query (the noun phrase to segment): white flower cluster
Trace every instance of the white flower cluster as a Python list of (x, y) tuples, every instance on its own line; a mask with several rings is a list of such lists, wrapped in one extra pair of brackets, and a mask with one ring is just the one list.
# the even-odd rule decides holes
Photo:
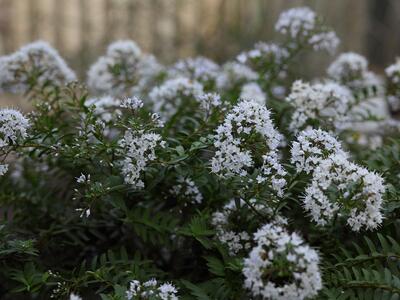
[[(289, 54), (288, 50), (276, 44), (272, 43), (259, 42), (255, 44), (254, 48), (248, 51), (242, 53), (237, 56), (237, 60), (241, 63), (249, 65), (253, 69), (260, 73), (264, 79), (268, 80), (271, 75), (277, 76), (280, 78), (286, 78), (286, 70), (285, 61), (289, 58)], [(277, 74), (270, 74), (275, 73)]]
[(277, 152), (272, 152), (271, 152), (262, 156), (263, 164), (260, 170), (260, 174), (257, 176), (256, 180), (258, 184), (266, 183), (269, 180), (272, 188), (276, 193), (278, 197), (283, 197), (284, 193), (284, 189), (287, 183), (285, 177), (287, 173), (286, 172), (283, 167), (279, 162)]
[(150, 101), (152, 102), (154, 111), (161, 112), (164, 119), (167, 119), (175, 114), (181, 106), (185, 104), (185, 101), (192, 99), (197, 100), (199, 96), (203, 95), (203, 86), (199, 82), (190, 80), (189, 78), (183, 77), (177, 77), (179, 78), (170, 79), (164, 82), (162, 85), (154, 87), (151, 91), (149, 95)]
[(326, 122), (330, 127), (337, 128), (344, 122), (348, 120), (348, 115), (351, 108), (355, 101), (350, 90), (344, 86), (341, 85), (334, 82), (318, 83), (312, 85), (298, 80), (293, 83), (291, 90), (291, 93), (287, 96), (286, 100), (293, 106), (295, 110), (292, 116), (292, 120), (289, 126), (292, 131), (296, 132), (304, 128), (308, 125), (307, 122), (314, 120), (321, 122)]
[(3, 176), (8, 170), (8, 164), (0, 164), (0, 176)]
[(319, 225), (326, 225), (336, 214), (347, 216), (347, 223), (354, 231), (358, 231), (364, 226), (368, 229), (375, 229), (382, 221), (381, 207), (382, 203), (382, 198), (385, 188), (382, 177), (349, 161), (339, 142), (327, 132), (313, 129), (304, 131), (299, 134), (291, 150), (292, 157), (291, 162), (295, 164), (298, 172), (304, 171), (312, 174), (312, 179), (306, 190), (303, 202), (305, 210), (309, 212), (313, 220)]
[(122, 40), (110, 44), (108, 48), (105, 56), (101, 56), (90, 68), (87, 75), (87, 83), (92, 92), (99, 94), (105, 94), (117, 96), (125, 96), (143, 92), (159, 73), (163, 69), (153, 56), (144, 54), (134, 41)]
[(124, 137), (118, 143), (121, 148), (120, 155), (124, 157), (122, 164), (122, 173), (124, 176), (126, 183), (131, 185), (135, 188), (144, 188), (144, 183), (140, 178), (143, 171), (145, 170), (148, 163), (156, 158), (155, 150), (157, 146), (165, 147), (165, 143), (159, 134), (153, 133), (145, 133), (143, 130), (139, 131), (126, 130)]
[(258, 79), (258, 74), (250, 68), (242, 63), (232, 62), (226, 62), (222, 67), (222, 69), (216, 80), (217, 88), (221, 90), (230, 90), (236, 88), (234, 87), (239, 87), (248, 82), (254, 81)]
[(295, 300), (311, 298), (317, 295), (322, 286), (322, 282), (319, 267), (319, 256), (317, 252), (308, 246), (298, 234), (289, 232), (281, 226), (273, 223), (264, 225), (254, 235), (254, 240), (258, 243), (251, 251), (248, 257), (244, 259), (243, 273), (245, 277), (245, 281), (244, 286), (251, 291), (252, 295), (263, 299), (286, 300)]
[[(249, 250), (252, 245), (252, 240), (250, 234), (248, 233), (249, 229), (248, 225), (250, 220), (246, 218), (252, 215), (250, 209), (251, 209), (244, 200), (240, 199), (238, 203), (232, 198), (227, 204), (225, 204), (222, 210), (214, 212), (212, 216), (211, 223), (216, 228), (216, 237), (221, 243), (226, 245), (231, 256), (237, 255), (240, 252)], [(249, 201), (253, 208), (267, 216), (272, 217), (273, 213), (272, 209), (264, 205), (257, 203), (255, 199), (250, 199)], [(286, 219), (279, 216), (274, 216), (274, 223), (283, 225), (287, 223)], [(246, 224), (247, 228), (246, 229), (247, 231), (236, 229), (235, 224)], [(239, 204), (239, 207), (236, 206)]]
[[(12, 109), (0, 109), (0, 149), (5, 148), (14, 144), (21, 139), (25, 139), (28, 135), (27, 131), (30, 125), (28, 119), (20, 112), (16, 110)], [(0, 176), (3, 176), (8, 170), (8, 164), (0, 164)]]
[(330, 134), (320, 129), (309, 129), (302, 131), (297, 135), (297, 139), (293, 142), (291, 150), (291, 163), (295, 165), (297, 172), (306, 172), (307, 174), (312, 173), (314, 169), (318, 166), (321, 161), (326, 159), (331, 156), (341, 156), (347, 159), (347, 154), (343, 151), (340, 143)]
[(196, 99), (200, 104), (201, 108), (205, 110), (206, 112), (210, 112), (212, 109), (213, 108), (219, 107), (222, 104), (220, 95), (216, 93), (206, 93), (204, 94), (198, 95)]
[(389, 104), (394, 111), (396, 111), (400, 110), (400, 59), (393, 64), (389, 66), (385, 69), (385, 71), (388, 81), (388, 92), (387, 90), (388, 95), (387, 99)]
[(245, 149), (246, 139), (253, 135), (258, 135), (262, 141), (261, 143), (266, 152), (262, 155), (263, 163), (259, 176), (257, 178), (258, 184), (270, 180), (274, 190), (279, 195), (283, 195), (283, 189), (286, 183), (284, 177), (286, 173), (278, 161), (278, 153), (277, 149), (282, 139), (282, 135), (274, 128), (268, 109), (254, 101), (250, 101), (242, 100), (227, 114), (223, 123), (216, 129), (216, 133), (214, 137), (214, 144), (217, 149), (211, 163), (212, 167), (212, 172), (223, 178), (238, 176), (244, 177), (248, 175), (248, 170), (256, 166), (250, 150)]
[(94, 107), (94, 114), (100, 118), (103, 121), (107, 123), (111, 121), (117, 117), (119, 115), (121, 115), (121, 111), (117, 108), (121, 106), (121, 101), (111, 96), (101, 96), (103, 97), (95, 98), (91, 98), (86, 100), (84, 104), (87, 107)]
[(207, 58), (199, 56), (194, 58), (189, 58), (178, 61), (168, 72), (170, 78), (184, 77), (206, 84), (210, 82), (214, 82), (218, 76), (220, 71), (219, 65)]
[(91, 176), (90, 174), (86, 175), (82, 173), (81, 174), (80, 176), (76, 178), (76, 182), (80, 184), (89, 184), (91, 180)]
[(376, 75), (368, 70), (368, 63), (367, 59), (363, 56), (359, 54), (352, 52), (347, 52), (339, 55), (330, 65), (327, 70), (328, 76), (333, 79), (352, 88), (360, 88), (379, 84), (379, 80)]
[(125, 108), (130, 109), (135, 111), (143, 107), (144, 104), (142, 100), (135, 96), (131, 97), (127, 97), (123, 99), (120, 106), (123, 108)]
[(188, 199), (194, 204), (201, 204), (203, 200), (203, 196), (195, 183), (192, 179), (183, 177), (179, 177), (177, 180), (177, 184), (172, 187), (171, 192), (174, 195), (178, 197), (184, 197)]
[(157, 300), (177, 300), (179, 299), (177, 295), (178, 292), (175, 286), (170, 283), (159, 284), (156, 279), (151, 279), (143, 283), (137, 280), (134, 280), (129, 283), (129, 288), (126, 293), (127, 300), (144, 300), (148, 299), (148, 300), (152, 299)]
[(281, 13), (278, 20), (275, 25), (275, 29), (279, 32), (285, 34), (289, 34), (292, 38), (296, 38), (300, 35), (307, 35), (315, 29), (317, 16), (316, 13), (307, 7), (299, 7), (295, 8), (289, 9)]
[(71, 293), (69, 297), (69, 300), (82, 300), (82, 298), (80, 296), (73, 293)]
[(400, 83), (400, 60), (397, 60), (396, 63), (393, 64), (387, 67), (385, 70), (386, 75), (390, 78), (391, 78), (391, 81), (395, 83)]
[[(228, 247), (229, 253), (232, 256), (236, 255), (242, 250), (246, 250), (250, 249), (251, 245), (251, 238), (247, 231), (241, 231), (239, 232), (229, 229), (230, 224), (235, 224), (235, 222), (230, 223), (229, 217), (237, 210), (235, 200), (233, 199), (224, 206), (222, 211), (218, 211), (213, 213), (211, 221), (212, 225), (215, 226), (217, 239)], [(243, 200), (240, 200), (240, 205), (245, 206), (246, 205)]]
[(340, 43), (339, 39), (334, 31), (330, 31), (326, 32), (323, 32), (312, 35), (308, 41), (308, 43), (312, 46), (313, 50), (318, 51), (326, 51), (330, 53), (330, 54), (334, 54), (336, 50)]
[[(327, 159), (322, 161), (315, 169), (311, 183), (306, 189), (306, 193), (304, 199), (304, 206), (306, 210), (310, 212), (312, 218), (318, 225), (324, 225), (334, 217), (336, 213), (347, 216), (347, 224), (355, 231), (359, 231), (363, 226), (368, 230), (377, 228), (382, 221), (383, 217), (381, 213), (382, 201), (382, 196), (385, 191), (385, 188), (382, 177), (350, 162), (342, 156), (332, 156)], [(330, 190), (333, 186), (337, 192), (331, 197)]]
[(19, 51), (6, 56), (0, 57), (0, 90), (16, 93), (25, 93), (36, 85), (43, 86), (50, 83), (56, 86), (61, 86), (76, 80), (76, 76), (59, 55), (57, 51), (44, 41), (38, 41), (22, 47)]
[(314, 11), (307, 7), (300, 7), (294, 8), (285, 11), (280, 15), (278, 20), (275, 25), (276, 31), (289, 36), (294, 39), (296, 39), (307, 42), (315, 50), (325, 50), (331, 53), (335, 51), (340, 42), (334, 31), (327, 30), (323, 27)]
[(264, 106), (266, 103), (266, 99), (267, 99), (266, 95), (258, 84), (254, 82), (250, 82), (242, 86), (240, 95), (240, 99), (249, 101), (253, 100), (259, 104)]
[(19, 138), (23, 139), (28, 136), (27, 131), (29, 127), (29, 120), (20, 112), (16, 110), (12, 109), (0, 109), (0, 148), (8, 146), (12, 144), (16, 143)]

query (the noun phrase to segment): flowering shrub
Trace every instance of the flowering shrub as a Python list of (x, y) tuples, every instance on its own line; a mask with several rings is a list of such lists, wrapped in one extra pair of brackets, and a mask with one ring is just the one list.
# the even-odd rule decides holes
[(46, 43), (36, 42), (0, 59), (0, 92), (24, 94), (34, 108), (27, 114), (10, 107), (0, 109), (0, 299), (100, 299), (105, 300), (158, 299), (398, 299), (400, 295), (400, 246), (398, 242), (400, 203), (399, 173), (400, 147), (399, 123), (387, 113), (378, 113), (377, 107), (400, 108), (400, 68), (398, 62), (385, 70), (386, 79), (369, 71), (367, 59), (355, 53), (340, 54), (327, 69), (326, 75), (306, 83), (292, 66), (296, 58), (306, 51), (334, 53), (339, 41), (335, 33), (310, 8), (294, 8), (282, 13), (274, 29), (283, 35), (280, 43), (259, 43), (222, 65), (203, 57), (183, 59), (170, 66), (164, 66), (132, 41), (115, 41), (90, 69), (85, 82), (80, 83), (61, 57)]

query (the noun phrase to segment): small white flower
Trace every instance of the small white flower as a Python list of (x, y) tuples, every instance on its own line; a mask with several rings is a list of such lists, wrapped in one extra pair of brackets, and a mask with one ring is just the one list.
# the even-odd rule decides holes
[(386, 75), (388, 84), (387, 91), (388, 96), (387, 99), (390, 106), (393, 111), (397, 111), (400, 110), (400, 59), (398, 59), (395, 63), (387, 67), (385, 70)]
[(29, 121), (23, 114), (16, 110), (12, 109), (0, 109), (0, 148), (8, 146), (12, 143), (16, 143), (19, 138), (24, 139), (28, 136), (27, 131), (29, 127)]
[(258, 74), (250, 68), (242, 63), (232, 62), (228, 62), (222, 66), (222, 69), (216, 80), (217, 86), (219, 90), (229, 90), (238, 86), (240, 86), (248, 82), (254, 81), (258, 79)]
[(318, 33), (313, 35), (312, 35), (308, 42), (312, 46), (315, 51), (319, 51), (324, 50), (331, 54), (334, 54), (336, 50), (340, 43), (339, 39), (334, 31), (329, 31), (327, 32)]
[(197, 204), (201, 204), (203, 199), (203, 197), (199, 189), (193, 180), (189, 178), (179, 177), (177, 180), (177, 184), (173, 186), (171, 190), (170, 190), (172, 194), (178, 197), (184, 197), (190, 200), (192, 203)]
[(82, 298), (80, 296), (73, 293), (71, 293), (69, 297), (69, 300), (82, 300)]
[(131, 97), (127, 97), (122, 101), (120, 106), (123, 108), (129, 108), (127, 109), (137, 110), (143, 107), (143, 102), (142, 100), (135, 96)]
[(343, 122), (348, 121), (350, 110), (355, 102), (355, 100), (350, 90), (346, 87), (333, 82), (318, 83), (313, 85), (298, 80), (293, 83), (291, 90), (291, 92), (285, 100), (295, 108), (290, 125), (290, 129), (295, 132), (305, 128), (311, 120), (317, 121), (329, 127), (340, 128), (340, 126)]
[[(260, 155), (263, 160), (263, 164), (260, 169), (259, 183), (268, 181), (272, 181), (272, 187), (278, 195), (282, 195), (285, 182), (284, 177), (286, 173), (279, 162), (278, 157), (277, 149), (283, 137), (276, 131), (270, 118), (270, 111), (263, 105), (261, 105), (254, 101), (249, 101), (243, 100), (236, 105), (226, 116), (224, 121), (216, 130), (214, 137), (214, 144), (216, 148), (216, 152), (211, 162), (211, 168), (212, 172), (223, 178), (229, 178), (235, 176), (244, 177), (248, 175), (248, 171), (254, 168), (254, 164), (253, 155)], [(253, 134), (259, 134), (266, 149), (266, 153), (261, 154), (257, 153), (252, 154), (250, 150), (246, 149), (245, 141), (247, 136)]]
[[(251, 216), (251, 210), (244, 200), (240, 199), (239, 203), (240, 207), (236, 207), (236, 203), (235, 199), (232, 199), (219, 211), (214, 212), (212, 216), (211, 223), (215, 228), (216, 232), (216, 237), (221, 243), (226, 245), (231, 256), (237, 255), (240, 252), (246, 251), (250, 249), (252, 240), (247, 227), (247, 231), (240, 230), (235, 227), (236, 222), (240, 223), (244, 220), (232, 219), (232, 216), (236, 215), (239, 211), (243, 216)], [(255, 199), (250, 199), (249, 201), (257, 211), (271, 217), (273, 216), (273, 210), (267, 206), (257, 203)], [(274, 222), (281, 225), (286, 224), (286, 220), (279, 216), (275, 216)]]
[(76, 181), (78, 182), (76, 183), (90, 183), (91, 179), (91, 175), (90, 174), (86, 175), (85, 176), (82, 172), (81, 175), (78, 177)]
[(322, 25), (314, 11), (307, 7), (299, 7), (286, 10), (280, 15), (278, 20), (275, 25), (276, 31), (289, 36), (294, 39), (307, 42), (314, 50), (325, 50), (331, 53), (335, 51), (340, 42), (334, 31), (328, 30)]
[(206, 93), (197, 97), (196, 99), (200, 104), (200, 105), (206, 112), (210, 112), (212, 108), (215, 108), (221, 105), (222, 104), (220, 95), (216, 93)]
[(308, 36), (316, 27), (317, 16), (314, 11), (307, 7), (300, 7), (296, 8), (289, 9), (281, 13), (278, 20), (275, 25), (275, 30), (283, 34), (289, 34), (292, 38), (296, 38), (300, 35)]
[(207, 58), (203, 57), (196, 57), (194, 58), (189, 58), (178, 61), (168, 72), (169, 78), (176, 78), (185, 77), (190, 79), (196, 81), (206, 84), (215, 81), (220, 72), (218, 64)]
[(120, 153), (121, 156), (125, 157), (122, 163), (122, 173), (125, 178), (125, 182), (139, 189), (144, 187), (144, 183), (140, 178), (146, 167), (149, 162), (156, 159), (155, 150), (157, 146), (163, 146), (161, 135), (154, 133), (146, 133), (142, 131), (137, 131), (127, 130), (124, 135), (124, 136), (118, 143), (121, 148)]
[(385, 69), (386, 76), (387, 76), (395, 83), (400, 83), (400, 60), (397, 60), (395, 63), (389, 66)]
[(373, 73), (368, 70), (368, 63), (367, 59), (363, 56), (359, 54), (352, 52), (347, 52), (339, 55), (330, 65), (327, 70), (328, 76), (333, 79), (352, 88), (356, 88), (357, 89), (369, 86), (379, 86), (381, 83), (377, 76)]
[(3, 176), (8, 170), (8, 164), (0, 164), (0, 176)]
[(120, 100), (110, 96), (103, 96), (103, 97), (87, 99), (84, 104), (87, 108), (88, 107), (94, 106), (94, 113), (95, 115), (100, 117), (104, 122), (109, 122), (114, 120), (117, 116), (121, 114), (121, 112), (118, 108), (121, 104)]
[(15, 93), (23, 93), (27, 91), (36, 84), (42, 86), (49, 83), (53, 85), (60, 86), (64, 85), (72, 81), (76, 80), (76, 76), (72, 70), (67, 65), (63, 59), (59, 56), (58, 52), (47, 43), (42, 41), (37, 41), (22, 47), (19, 51), (7, 56), (0, 57), (0, 89)]
[(151, 119), (155, 127), (161, 128), (164, 127), (164, 122), (161, 118), (159, 114), (155, 113), (152, 113), (151, 115)]
[(161, 300), (177, 300), (178, 298), (176, 295), (178, 291), (177, 290), (175, 286), (174, 286), (170, 283), (164, 283), (158, 287), (158, 292), (159, 290), (158, 296), (159, 296)]
[(143, 286), (148, 287), (153, 287), (157, 286), (157, 280), (155, 278), (151, 278), (151, 279), (143, 283)]
[(178, 292), (176, 287), (170, 283), (159, 284), (156, 279), (153, 278), (146, 282), (142, 283), (137, 280), (132, 280), (129, 284), (129, 288), (126, 292), (126, 296), (127, 300), (139, 299), (148, 300), (152, 299), (157, 300), (178, 300), (177, 292)]
[(97, 94), (105, 94), (120, 97), (135, 94), (140, 94), (147, 90), (157, 75), (161, 72), (162, 68), (153, 56), (144, 54), (134, 41), (126, 40), (114, 42), (108, 46), (106, 55), (100, 57), (90, 68), (87, 75), (87, 83), (91, 91)]
[(298, 172), (302, 172), (311, 173), (318, 166), (320, 162), (334, 155), (337, 156), (341, 156), (347, 159), (347, 153), (344, 152), (341, 145), (336, 138), (329, 134), (329, 133), (319, 129), (308, 129), (301, 132), (297, 135), (297, 140), (293, 142), (291, 150), (291, 163), (295, 165)]
[[(347, 216), (347, 224), (355, 231), (359, 231), (363, 226), (368, 230), (377, 228), (382, 223), (383, 217), (381, 212), (382, 206), (382, 197), (385, 191), (384, 181), (380, 176), (350, 162), (343, 156), (332, 155), (328, 158), (321, 161), (314, 171), (312, 180), (310, 184), (306, 189), (306, 193), (303, 201), (305, 210), (309, 212), (313, 220), (319, 225), (326, 225), (338, 213), (343, 216)], [(335, 186), (336, 193), (332, 196), (328, 189)]]
[(259, 104), (261, 105), (265, 105), (266, 103), (266, 95), (258, 84), (254, 82), (253, 82), (243, 85), (240, 94), (240, 98), (244, 100), (253, 100)]
[(304, 243), (303, 239), (295, 233), (288, 233), (282, 226), (272, 223), (262, 226), (254, 235), (254, 240), (258, 243), (244, 260), (243, 273), (245, 280), (244, 287), (249, 289), (254, 297), (260, 297), (264, 299), (287, 300), (298, 300), (315, 297), (322, 286), (322, 282), (319, 267), (319, 257), (317, 252)]
[[(259, 42), (254, 45), (254, 48), (248, 51), (241, 53), (237, 58), (238, 61), (249, 66), (253, 70), (257, 71), (260, 78), (268, 81), (271, 76), (276, 76), (281, 79), (286, 77), (286, 70), (287, 66), (286, 61), (289, 56), (288, 50), (274, 43), (269, 43)], [(257, 79), (256, 77), (255, 79), (247, 81), (253, 81)]]
[(149, 98), (153, 105), (153, 110), (161, 113), (163, 119), (167, 119), (174, 115), (180, 107), (190, 100), (195, 100), (203, 94), (203, 86), (199, 82), (188, 79), (190, 78), (181, 77), (171, 79), (164, 82), (161, 86), (157, 86), (153, 88), (149, 94)]

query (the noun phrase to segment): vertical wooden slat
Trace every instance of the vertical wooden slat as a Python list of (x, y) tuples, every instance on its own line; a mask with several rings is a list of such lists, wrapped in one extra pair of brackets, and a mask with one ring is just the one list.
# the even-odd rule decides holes
[(54, 2), (53, 11), (53, 18), (52, 25), (54, 28), (54, 38), (53, 36), (55, 47), (61, 52), (65, 51), (64, 50), (64, 37), (65, 17), (64, 19), (65, 13), (65, 8), (64, 1), (56, 1)]
[(157, 36), (158, 40), (154, 44), (157, 48), (158, 58), (164, 61), (169, 62), (173, 61), (174, 55), (174, 24), (173, 20), (176, 7), (176, 0), (159, 0), (158, 6), (159, 4), (160, 13), (158, 17), (157, 28)]
[(148, 24), (150, 31), (149, 41), (150, 45), (150, 51), (156, 55), (157, 56), (159, 56), (161, 52), (162, 52), (160, 43), (159, 43), (161, 38), (160, 25), (160, 19), (162, 16), (162, 5), (160, 0), (148, 0), (149, 5), (148, 9), (151, 17), (150, 20), (151, 20)]
[(11, 52), (13, 48), (15, 42), (14, 37), (12, 18), (15, 11), (14, 2), (11, 0), (1, 0), (0, 3), (0, 54)]
[[(326, 18), (329, 24), (333, 26), (342, 40), (342, 50), (352, 50), (368, 54), (375, 64), (382, 65), (394, 60), (393, 58), (400, 50), (400, 35), (398, 31), (400, 27), (400, 0), (380, 0), (358, 1), (338, 0), (332, 1), (308, 0), (83, 0), (0, 0), (0, 52), (9, 52), (30, 41), (42, 38), (54, 43), (61, 53), (65, 53), (71, 58), (77, 57), (76, 65), (84, 66), (96, 56), (103, 52), (106, 45), (118, 38), (134, 38), (144, 50), (154, 51), (161, 58), (168, 61), (184, 56), (190, 56), (200, 53), (222, 61), (233, 56), (242, 49), (249, 47), (258, 40), (272, 40), (277, 35), (272, 28), (280, 12), (290, 7), (306, 5), (310, 6)], [(319, 69), (330, 60), (329, 56), (322, 54), (313, 54), (315, 69)], [(386, 6), (386, 12), (382, 16), (382, 8)]]
[(12, 18), (11, 22), (12, 22), (11, 28), (12, 28), (13, 40), (12, 51), (32, 40), (30, 36), (30, 29), (29, 31), (30, 24), (29, 11), (29, 7), (26, 3), (26, 1), (13, 1), (12, 2), (13, 9)]
[(64, 2), (65, 8), (64, 15), (64, 22), (65, 26), (63, 31), (64, 45), (62, 53), (65, 59), (66, 58), (74, 70), (79, 71), (81, 67), (80, 64), (80, 27), (80, 19), (79, 4), (79, 0), (69, 0)]
[(38, 0), (28, 0), (30, 1), (26, 1), (28, 6), (29, 12), (29, 30), (30, 40), (32, 41), (38, 39), (39, 29), (39, 23), (40, 13), (39, 11)]
[(91, 25), (89, 12), (90, 10), (89, 4), (87, 0), (79, 0), (79, 9), (80, 39), (80, 43), (79, 56), (80, 64), (78, 64), (82, 67), (78, 70), (80, 75), (83, 76), (85, 72), (86, 67), (88, 66), (89, 60), (91, 53), (90, 41)]
[(36, 0), (38, 1), (37, 5), (38, 5), (39, 14), (38, 27), (38, 39), (46, 41), (54, 46), (54, 39), (53, 41), (54, 33), (54, 28), (53, 23), (54, 19), (52, 18), (53, 8), (54, 4), (55, 6), (55, 1), (53, 0)]
[(222, 44), (223, 37), (226, 26), (227, 21), (226, 10), (227, 1), (225, 0), (220, 0), (217, 10), (219, 17), (217, 24), (218, 29), (216, 33), (215, 49), (215, 53), (212, 58), (219, 60), (221, 51), (224, 46)]
[(104, 3), (104, 9), (105, 15), (104, 20), (103, 20), (105, 25), (103, 35), (103, 46), (107, 46), (112, 41), (115, 28), (114, 7), (114, 1), (112, 0), (105, 0)]
[(182, 21), (180, 17), (180, 13), (183, 3), (183, 1), (181, 0), (176, 0), (176, 8), (175, 12), (174, 17), (175, 22), (174, 27), (175, 36), (174, 37), (175, 51), (176, 55), (180, 55), (180, 51), (182, 43), (182, 37), (181, 30), (183, 25)]
[(106, 29), (104, 20), (106, 17), (106, 13), (104, 7), (104, 0), (85, 0), (89, 3), (87, 5), (89, 10), (86, 14), (87, 18), (90, 25), (90, 33), (88, 39), (90, 50), (89, 64), (96, 60), (98, 56), (103, 55), (105, 50), (104, 33)]
[(121, 0), (114, 0), (114, 10), (113, 17), (114, 27), (114, 31), (111, 35), (111, 40), (118, 39), (126, 39), (124, 24), (126, 12), (125, 6), (127, 1)]
[(195, 23), (202, 25), (198, 26), (197, 30), (194, 30), (193, 35), (194, 52), (190, 55), (193, 56), (199, 54), (205, 56), (206, 40), (205, 32), (207, 25), (207, 19), (208, 14), (207, 10), (209, 9), (207, 1), (203, 0), (204, 1), (197, 1), (192, 4)]
[(177, 56), (180, 57), (185, 57), (192, 56), (194, 52), (196, 36), (196, 31), (198, 26), (200, 25), (196, 23), (195, 14), (197, 13), (193, 7), (194, 0), (181, 0), (179, 4), (177, 27), (179, 31), (179, 46)]
[(139, 9), (139, 7), (138, 0), (129, 0), (127, 6), (127, 24), (126, 22), (127, 28), (127, 34), (130, 39), (134, 40), (136, 39), (137, 23), (137, 19), (136, 17), (138, 13)]

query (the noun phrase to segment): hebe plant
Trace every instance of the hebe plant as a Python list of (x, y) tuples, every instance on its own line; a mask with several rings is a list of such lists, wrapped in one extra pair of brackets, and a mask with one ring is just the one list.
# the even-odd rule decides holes
[(400, 191), (398, 187), (400, 148), (398, 137), (399, 123), (386, 114), (377, 114), (375, 105), (389, 105), (395, 110), (399, 107), (400, 65), (396, 63), (386, 69), (387, 81), (369, 71), (367, 59), (355, 53), (342, 53), (328, 68), (327, 75), (310, 82), (301, 81), (293, 66), (301, 53), (323, 51), (334, 52), (339, 42), (334, 32), (309, 7), (291, 9), (281, 14), (274, 28), (283, 35), (280, 43), (259, 43), (221, 66), (205, 57), (184, 59), (171, 66), (163, 66), (153, 56), (146, 54), (132, 41), (114, 42), (88, 71), (86, 83), (81, 83), (56, 51), (44, 42), (36, 42), (0, 59), (0, 91), (23, 94), (34, 107), (27, 115), (12, 108), (0, 109), (0, 200), (2, 212), (0, 230), (0, 299), (163, 299), (400, 299), (398, 220)]

